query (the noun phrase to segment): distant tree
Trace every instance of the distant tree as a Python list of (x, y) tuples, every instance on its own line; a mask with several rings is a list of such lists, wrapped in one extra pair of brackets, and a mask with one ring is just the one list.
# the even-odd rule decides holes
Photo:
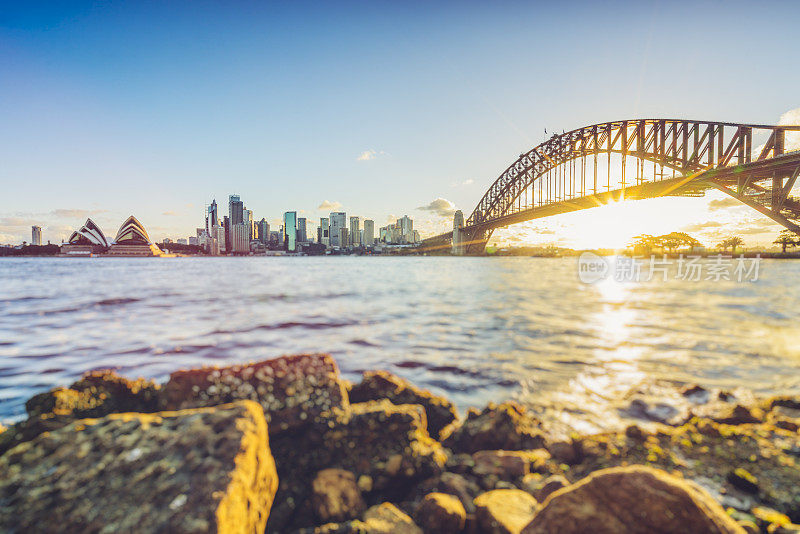
[(782, 246), (782, 252), (786, 254), (787, 247), (796, 247), (800, 243), (797, 239), (797, 234), (787, 229), (783, 229), (779, 234), (777, 238), (772, 244), (778, 244)]
[(741, 246), (744, 243), (741, 237), (737, 236), (731, 236), (723, 242), (723, 252), (727, 246), (724, 245), (730, 246), (733, 254), (735, 254), (737, 246)]
[(645, 234), (640, 234), (642, 235), (635, 236), (629, 246), (634, 250), (638, 249), (642, 249), (646, 254), (650, 254), (653, 247), (660, 246), (655, 237), (651, 235)]
[(672, 233), (662, 235), (655, 238), (653, 238), (654, 242), (665, 248), (671, 253), (676, 249), (682, 246), (692, 247), (701, 246), (701, 243), (695, 238), (683, 232), (670, 232)]

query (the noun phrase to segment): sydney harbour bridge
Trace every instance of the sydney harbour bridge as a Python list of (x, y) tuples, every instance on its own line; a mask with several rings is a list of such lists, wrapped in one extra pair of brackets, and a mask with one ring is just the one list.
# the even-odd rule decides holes
[(556, 135), (519, 156), (491, 185), (467, 219), (457, 211), (453, 231), (423, 240), (423, 249), (451, 248), (454, 254), (481, 254), (494, 230), (516, 223), (594, 207), (622, 200), (644, 199), (665, 196), (703, 196), (708, 189), (720, 190), (800, 235), (800, 201), (789, 195), (800, 173), (800, 150), (786, 151), (787, 136), (800, 136), (800, 126), (778, 126), (669, 119), (640, 119), (609, 122), (587, 126)]

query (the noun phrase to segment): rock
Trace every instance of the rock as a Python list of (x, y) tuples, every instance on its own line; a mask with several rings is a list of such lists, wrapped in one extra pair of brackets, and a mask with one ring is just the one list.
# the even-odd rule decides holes
[(623, 416), (675, 426), (682, 424), (689, 418), (689, 413), (688, 406), (676, 406), (663, 402), (655, 402), (649, 403), (645, 400), (641, 398), (635, 398), (630, 402), (628, 406), (619, 410)]
[(481, 491), (479, 486), (474, 481), (470, 480), (463, 476), (456, 473), (444, 472), (437, 480), (431, 489), (432, 491), (444, 493), (457, 497), (461, 502), (467, 513), (474, 513), (475, 511), (473, 500)]
[(800, 397), (782, 396), (772, 397), (768, 402), (770, 409), (774, 409), (778, 406), (800, 411)]
[(111, 413), (134, 412), (151, 413), (159, 410), (159, 386), (152, 381), (143, 379), (130, 380), (120, 376), (111, 370), (100, 370), (87, 373), (69, 388), (58, 388), (34, 396), (26, 402), (26, 410), (31, 418), (47, 414), (70, 415), (74, 418), (102, 417)]
[(545, 449), (538, 449), (534, 451), (478, 451), (472, 455), (474, 463), (473, 473), (477, 475), (496, 475), (501, 478), (506, 479), (518, 478), (530, 473), (532, 464), (536, 468), (541, 468), (550, 455)]
[(57, 388), (34, 396), (26, 402), (26, 409), (29, 414), (29, 418), (14, 425), (9, 432), (0, 434), (0, 455), (20, 443), (30, 440), (43, 433), (58, 429), (77, 419), (101, 417), (112, 413), (131, 412), (140, 412), (147, 413), (159, 411), (159, 386), (145, 379), (129, 380), (109, 370), (88, 372), (69, 388)]
[(758, 479), (746, 470), (742, 468), (737, 468), (728, 473), (727, 478), (728, 482), (736, 488), (747, 493), (758, 493), (759, 488), (758, 483)]
[(385, 399), (395, 404), (419, 404), (425, 409), (429, 434), (435, 438), (439, 437), (441, 430), (457, 419), (457, 411), (453, 403), (443, 397), (434, 395), (429, 391), (420, 389), (408, 382), (386, 371), (371, 371), (364, 373), (361, 383), (353, 387), (349, 394), (350, 401), (354, 403)]
[(737, 405), (729, 407), (712, 419), (717, 423), (733, 425), (760, 423), (763, 418), (763, 413), (757, 408), (750, 409), (738, 403)]
[(262, 405), (272, 434), (298, 428), (310, 422), (320, 420), (321, 415), (335, 409), (347, 409), (349, 402), (335, 362), (331, 356), (323, 354), (308, 354), (283, 357), (249, 364), (218, 368), (206, 368), (176, 371), (162, 390), (166, 409), (178, 409), (211, 406), (241, 399), (255, 400)]
[(456, 534), (464, 530), (466, 519), (466, 511), (460, 500), (455, 496), (443, 493), (430, 493), (424, 497), (415, 515), (416, 522), (422, 529), (425, 534)]
[[(395, 405), (385, 400), (351, 405), (350, 410), (321, 417), (307, 427), (291, 432), (285, 432), (270, 436), (270, 443), (277, 465), (281, 483), (269, 524), (270, 532), (284, 532), (312, 525), (295, 523), (309, 518), (302, 513), (305, 508), (313, 478), (322, 468), (337, 467), (352, 472), (357, 480), (366, 475), (372, 481), (371, 499), (398, 500), (406, 495), (415, 482), (440, 474), (446, 459), (442, 446), (428, 435), (424, 423), (424, 413), (419, 405)], [(308, 503), (308, 515), (312, 514)]]
[(476, 509), (476, 520), (482, 532), (494, 534), (518, 534), (532, 519), (537, 509), (538, 504), (535, 498), (522, 490), (504, 489), (499, 489), (486, 492), (478, 496), (474, 502)]
[(557, 441), (553, 441), (547, 444), (547, 449), (555, 461), (566, 464), (573, 465), (580, 462), (579, 444), (577, 444), (571, 440), (559, 440)]
[(519, 484), (519, 488), (535, 497), (537, 492), (542, 486), (546, 477), (540, 473), (532, 473), (527, 475), (523, 476)]
[(109, 415), (99, 419), (82, 419), (17, 446), (0, 458), (0, 532), (138, 532), (263, 531), (278, 483), (274, 462), (270, 452), (267, 427), (260, 406), (252, 402), (242, 402), (212, 408), (150, 414), (127, 413)]
[(630, 438), (636, 441), (643, 441), (646, 439), (647, 435), (640, 426), (634, 424), (626, 427), (625, 431), (625, 435)]
[(544, 503), (547, 498), (553, 493), (569, 485), (569, 481), (562, 475), (553, 475), (544, 480), (534, 496), (539, 503)]
[(499, 405), (490, 404), (482, 412), (470, 411), (466, 420), (459, 425), (453, 424), (442, 432), (442, 444), (455, 452), (472, 453), (482, 450), (523, 450), (538, 449), (544, 447), (545, 441), (537, 420), (518, 404), (513, 402), (507, 402)]
[(719, 504), (702, 489), (657, 469), (641, 466), (604, 469), (595, 472), (577, 483), (552, 494), (542, 508), (522, 532), (529, 534), (557, 532), (566, 534), (588, 532), (600, 534), (623, 532), (635, 533), (666, 532), (739, 533), (743, 530), (727, 515)]
[(399, 510), (396, 506), (388, 502), (380, 505), (374, 506), (368, 509), (364, 516), (365, 534), (422, 534), (422, 530), (416, 525), (408, 515)]
[(698, 385), (692, 385), (686, 387), (682, 389), (681, 394), (685, 397), (691, 402), (698, 404), (704, 404), (709, 402), (711, 394), (708, 390)]
[(358, 487), (353, 473), (341, 469), (329, 468), (319, 472), (313, 482), (311, 499), (314, 513), (317, 519), (322, 523), (343, 521), (357, 518), (365, 511), (366, 507)]

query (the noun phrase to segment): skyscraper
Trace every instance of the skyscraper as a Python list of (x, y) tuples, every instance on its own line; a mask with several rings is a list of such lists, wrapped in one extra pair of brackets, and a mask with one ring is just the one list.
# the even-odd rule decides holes
[(355, 216), (351, 216), (350, 218), (349, 241), (349, 245), (354, 248), (360, 246), (360, 221), (359, 217)]
[(250, 247), (249, 230), (246, 224), (242, 222), (231, 225), (232, 231), (232, 252), (236, 254), (246, 254), (250, 252)]
[(32, 226), (32, 245), (39, 246), (42, 244), (42, 228), (39, 226)]
[(244, 222), (243, 216), (244, 206), (241, 200), (239, 195), (230, 195), (229, 200), (229, 217), (231, 226), (232, 225)]
[(284, 247), (287, 252), (295, 252), (297, 249), (297, 219), (296, 212), (285, 212), (284, 217)]
[(413, 221), (407, 216), (403, 216), (402, 218), (397, 220), (397, 226), (400, 231), (400, 241), (406, 243), (412, 241)]
[(258, 223), (258, 238), (261, 243), (268, 245), (269, 243), (270, 227), (268, 222), (263, 217)]
[(249, 210), (243, 207), (242, 212), (242, 222), (244, 223), (248, 230), (249, 239), (252, 240), (254, 239), (256, 234), (252, 210)]
[(332, 212), (330, 215), (330, 245), (333, 247), (346, 247), (348, 243), (346, 242), (340, 242), (340, 229), (345, 228), (346, 230), (346, 212)]
[(318, 230), (318, 242), (323, 245), (330, 246), (330, 237), (329, 218), (320, 218), (320, 222)]
[(362, 245), (365, 247), (370, 247), (374, 245), (374, 220), (365, 219), (363, 225), (363, 236)]
[(307, 235), (307, 219), (303, 217), (297, 219), (297, 242), (304, 243), (308, 242)]
[[(342, 227), (338, 228), (338, 242), (341, 243), (345, 243), (345, 244), (349, 242), (348, 230), (347, 227)], [(341, 248), (346, 248), (346, 246), (342, 246)]]
[(218, 212), (218, 207), (215, 198), (210, 205), (208, 209), (208, 223), (210, 228), (215, 227), (220, 225), (220, 222)]

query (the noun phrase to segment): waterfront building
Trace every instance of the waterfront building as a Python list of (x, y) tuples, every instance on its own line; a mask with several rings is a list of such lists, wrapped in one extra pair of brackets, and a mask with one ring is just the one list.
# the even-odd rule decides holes
[(228, 250), (227, 245), (226, 234), (225, 229), (221, 226), (216, 226), (211, 229), (210, 236), (211, 239), (216, 241), (217, 253), (224, 253)]
[(180, 238), (176, 240), (176, 242), (177, 244), (186, 245), (188, 244), (187, 239), (183, 238)]
[(356, 248), (360, 246), (360, 221), (359, 217), (355, 216), (350, 216), (349, 240), (349, 244), (352, 248)]
[(198, 245), (198, 238), (194, 236), (190, 236), (188, 239), (188, 244), (190, 245), (194, 245), (194, 246)]
[(250, 251), (250, 246), (249, 227), (243, 222), (231, 225), (231, 243), (232, 247), (231, 252), (235, 254), (248, 254)]
[(318, 229), (318, 243), (326, 246), (330, 246), (330, 235), (329, 218), (320, 218), (320, 223)]
[(374, 225), (374, 221), (369, 219), (365, 219), (363, 223), (363, 232), (362, 245), (365, 247), (373, 247), (375, 238), (374, 237), (375, 232)]
[(270, 226), (266, 219), (262, 218), (257, 224), (258, 232), (258, 238), (261, 243), (268, 245), (270, 240)]
[(340, 241), (341, 229), (346, 227), (346, 212), (332, 212), (330, 215), (330, 230), (329, 228), (330, 244), (331, 247), (347, 247), (347, 241)]
[(297, 241), (300, 243), (304, 243), (308, 242), (307, 231), (307, 219), (302, 217), (297, 219)]
[(42, 230), (41, 226), (32, 226), (32, 239), (31, 244), (35, 246), (40, 246), (42, 243)]
[(284, 245), (284, 249), (288, 252), (296, 252), (297, 248), (297, 213), (293, 211), (291, 212), (285, 212), (284, 217), (284, 235), (283, 239)]
[(114, 241), (111, 245), (108, 251), (108, 255), (127, 256), (159, 256), (164, 254), (158, 246), (152, 243), (143, 225), (131, 214), (120, 227), (120, 228)]
[(100, 228), (88, 217), (83, 226), (78, 230), (72, 233), (66, 244), (61, 244), (60, 253), (63, 255), (88, 255), (100, 253), (105, 251), (109, 248), (109, 243)]
[[(342, 227), (338, 229), (338, 242), (347, 244), (349, 241), (348, 230), (346, 227)], [(346, 246), (342, 246), (341, 248), (346, 248)]]

